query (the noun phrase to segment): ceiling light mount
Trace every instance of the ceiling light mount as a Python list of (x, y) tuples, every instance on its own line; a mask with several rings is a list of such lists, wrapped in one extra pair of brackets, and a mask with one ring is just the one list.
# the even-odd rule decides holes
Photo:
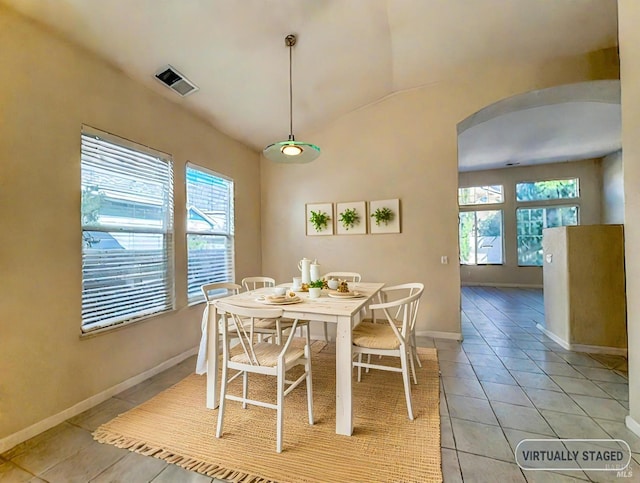
[(290, 34), (285, 37), (285, 45), (289, 50), (289, 110), (290, 126), (288, 140), (274, 143), (266, 147), (263, 151), (264, 156), (268, 159), (275, 162), (290, 163), (305, 163), (315, 160), (320, 154), (320, 149), (318, 146), (308, 143), (296, 141), (293, 132), (293, 98), (292, 75), (292, 49), (296, 44), (297, 38), (294, 34)]

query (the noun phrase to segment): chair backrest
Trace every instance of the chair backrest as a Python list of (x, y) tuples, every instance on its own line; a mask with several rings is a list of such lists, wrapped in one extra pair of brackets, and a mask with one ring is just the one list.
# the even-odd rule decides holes
[(424, 290), (424, 285), (420, 283), (407, 283), (403, 284), (384, 288), (383, 300), (389, 297), (390, 293), (397, 292), (406, 291), (403, 297), (392, 301), (386, 301), (376, 304), (372, 304), (368, 307), (372, 312), (372, 317), (375, 321), (375, 311), (382, 311), (386, 319), (400, 340), (404, 341), (414, 329), (417, 317), (419, 307), (420, 299)]
[(326, 280), (333, 278), (342, 280), (346, 280), (348, 282), (361, 282), (361, 275), (356, 272), (328, 272), (322, 277)]
[[(230, 350), (228, 332), (232, 332), (234, 337), (238, 337), (239, 345), (245, 353), (248, 365), (256, 366), (260, 366), (260, 363), (253, 348), (255, 344), (260, 343), (256, 337), (254, 337), (253, 324), (254, 320), (267, 319), (277, 319), (283, 316), (283, 310), (280, 308), (252, 308), (242, 307), (219, 301), (216, 305), (217, 312), (222, 316), (224, 323), (222, 324), (223, 346), (223, 356), (228, 359), (230, 356)], [(295, 320), (291, 332), (284, 346), (271, 345), (279, 350), (279, 357), (284, 354), (293, 340), (293, 336), (298, 321)], [(248, 319), (251, 323), (246, 323)]]
[(212, 283), (206, 284), (201, 286), (201, 289), (207, 302), (211, 302), (212, 300), (234, 294), (238, 294), (243, 287), (239, 285), (234, 283), (220, 282), (218, 283)]
[[(418, 291), (422, 292), (425, 286), (421, 283), (406, 283), (393, 286), (385, 287), (378, 294), (380, 303), (390, 302), (392, 298), (395, 300), (408, 297), (413, 295)], [(398, 307), (394, 316), (395, 321), (402, 320), (400, 313), (403, 307)], [(415, 316), (417, 315), (417, 310)]]
[(275, 279), (269, 277), (257, 276), (252, 277), (247, 277), (242, 280), (242, 284), (246, 291), (254, 290), (265, 287), (275, 287)]

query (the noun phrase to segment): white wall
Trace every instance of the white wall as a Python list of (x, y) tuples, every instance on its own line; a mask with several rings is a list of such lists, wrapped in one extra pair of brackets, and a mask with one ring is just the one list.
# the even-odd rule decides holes
[[(519, 267), (517, 259), (516, 218), (516, 208), (525, 204), (515, 202), (515, 185), (519, 182), (569, 178), (574, 177), (579, 178), (580, 196), (578, 200), (563, 201), (564, 204), (575, 204), (579, 206), (580, 223), (585, 225), (601, 223), (601, 177), (600, 159), (540, 165), (528, 167), (519, 167), (459, 173), (459, 187), (465, 187), (491, 185), (503, 185), (505, 201), (502, 205), (487, 205), (486, 209), (503, 209), (504, 245), (504, 265), (460, 265), (461, 283), (467, 285), (482, 284), (514, 286), (531, 286), (542, 287), (543, 283), (542, 267)], [(542, 206), (546, 203), (538, 203), (531, 206)]]
[[(255, 152), (226, 137), (180, 107), (127, 78), (123, 74), (0, 5), (0, 166), (0, 440), (196, 347), (199, 340), (202, 305), (188, 307), (186, 295), (185, 198), (185, 162), (190, 161), (233, 178), (236, 183), (236, 273), (239, 277), (260, 271), (259, 157)], [(94, 337), (81, 339), (80, 132), (83, 123), (174, 155), (175, 186), (175, 254), (177, 307), (174, 311), (125, 328)]]
[(640, 165), (640, 91), (640, 31), (637, 27), (640, 23), (640, 3), (635, 0), (618, 0), (619, 22), (619, 40), (621, 83), (623, 162), (624, 167), (625, 265), (626, 271), (627, 321), (629, 356), (629, 393), (630, 417), (627, 421), (628, 426), (640, 435), (640, 345), (640, 253), (638, 249), (640, 242)]

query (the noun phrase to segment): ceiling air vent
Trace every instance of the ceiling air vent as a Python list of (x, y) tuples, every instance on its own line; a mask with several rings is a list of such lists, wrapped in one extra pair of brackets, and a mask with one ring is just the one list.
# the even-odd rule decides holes
[(199, 88), (185, 77), (183, 74), (179, 73), (176, 69), (169, 65), (167, 65), (158, 70), (155, 75), (157, 79), (183, 97), (188, 95), (198, 90)]

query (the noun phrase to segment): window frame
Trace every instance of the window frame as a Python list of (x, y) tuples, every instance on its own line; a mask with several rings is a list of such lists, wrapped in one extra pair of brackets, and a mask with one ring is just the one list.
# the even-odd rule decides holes
[[(497, 204), (488, 204), (478, 205), (471, 209), (459, 209), (459, 217), (464, 213), (474, 213), (474, 226), (473, 231), (477, 233), (477, 212), (499, 212), (501, 220), (501, 245), (500, 249), (501, 253), (501, 263), (478, 263), (478, 251), (477, 242), (475, 244), (475, 263), (463, 263), (461, 258), (460, 241), (460, 234), (458, 231), (459, 265), (467, 267), (478, 266), (505, 266), (505, 221), (504, 210), (502, 206), (499, 208), (495, 208)], [(504, 205), (504, 202), (499, 204), (500, 205)], [(485, 209), (489, 207), (494, 209)], [(459, 227), (460, 225), (460, 217), (459, 219)], [(477, 240), (477, 236), (474, 238)]]
[[(466, 207), (480, 206), (493, 205), (504, 205), (505, 201), (505, 193), (504, 184), (494, 184), (492, 185), (476, 185), (470, 186), (458, 187), (458, 202), (459, 208)], [(464, 204), (460, 202), (460, 192), (461, 190), (489, 188), (490, 187), (500, 187), (500, 192), (502, 201), (490, 201), (484, 202), (464, 203)]]
[[(542, 269), (543, 260), (540, 265), (525, 265), (521, 264), (519, 253), (519, 231), (518, 210), (533, 210), (540, 209), (544, 210), (562, 208), (576, 208), (576, 225), (559, 225), (556, 227), (565, 226), (580, 226), (580, 221), (582, 208), (579, 202), (574, 202), (580, 198), (562, 199), (565, 201), (573, 201), (571, 204), (570, 202), (558, 204), (556, 200), (539, 200), (545, 203), (518, 202), (516, 205), (514, 214), (515, 226), (516, 259), (517, 267), (522, 268), (538, 267)], [(546, 228), (553, 228), (543, 226), (542, 231)], [(544, 218), (546, 220), (546, 213)]]
[[(533, 180), (529, 179), (525, 180), (519, 180), (515, 181), (513, 186), (514, 192), (514, 201), (516, 205), (523, 203), (527, 204), (532, 203), (549, 203), (547, 202), (556, 203), (567, 203), (581, 198), (581, 185), (579, 177), (569, 176), (565, 176), (561, 177), (557, 177)], [(576, 190), (577, 194), (575, 197), (555, 198), (547, 198), (531, 200), (518, 200), (518, 185), (521, 184), (531, 183), (531, 184), (548, 182), (551, 181), (570, 181), (575, 179), (576, 183)]]
[[(80, 195), (85, 193), (85, 170), (90, 173), (86, 176), (100, 176), (100, 171), (104, 169), (103, 176), (111, 171), (125, 177), (130, 176), (133, 183), (147, 179), (141, 175), (136, 178), (124, 170), (118, 171), (115, 166), (124, 159), (137, 161), (138, 165), (154, 163), (151, 169), (160, 173), (157, 183), (162, 195), (159, 207), (161, 211), (160, 225), (144, 227), (134, 223), (126, 224), (115, 222), (113, 214), (108, 223), (93, 223), (85, 221), (82, 200), (80, 214), (80, 227), (83, 237), (81, 256), (82, 273), (81, 334), (88, 335), (111, 330), (176, 310), (175, 275), (174, 165), (172, 155), (86, 125), (82, 125), (80, 140)], [(163, 267), (162, 275), (159, 279), (161, 289), (147, 286), (155, 305), (140, 305), (136, 311), (124, 310), (126, 306), (132, 307), (132, 292), (139, 299), (144, 298), (144, 284), (136, 285), (136, 281), (125, 283), (134, 292), (116, 288), (116, 283), (104, 286), (111, 291), (113, 305), (104, 305), (104, 310), (128, 312), (121, 316), (99, 318), (98, 312), (103, 306), (95, 304), (96, 296), (85, 286), (101, 281), (85, 275), (94, 258), (98, 256), (98, 265), (102, 264), (100, 258), (115, 258), (118, 269), (123, 270), (136, 266), (144, 266), (144, 261), (131, 257), (124, 269), (121, 263), (123, 251), (105, 249), (102, 254), (87, 252), (85, 237), (86, 232), (103, 233), (113, 238), (112, 234), (127, 235), (133, 240), (137, 235), (162, 236), (159, 260)], [(148, 205), (158, 204), (152, 196), (145, 198), (137, 192), (141, 202), (146, 201)], [(101, 146), (104, 150), (105, 157), (110, 159), (106, 162), (95, 155)], [(106, 265), (104, 277), (123, 282), (109, 273)], [(132, 151), (139, 154), (139, 159), (123, 150)], [(150, 276), (139, 271), (139, 279)], [(111, 196), (115, 205), (117, 197)], [(110, 145), (115, 153), (110, 154)], [(103, 291), (101, 298), (107, 299)], [(130, 200), (131, 206), (136, 203)]]
[[(232, 178), (200, 165), (188, 161), (185, 166), (185, 211), (186, 215), (185, 226), (185, 239), (187, 270), (186, 271), (186, 295), (189, 306), (199, 304), (205, 301), (204, 295), (199, 289), (190, 296), (189, 289), (189, 282), (191, 275), (189, 263), (189, 241), (190, 235), (194, 235), (218, 237), (224, 237), (226, 240), (226, 245), (230, 253), (226, 255), (226, 259), (230, 267), (226, 271), (228, 276), (224, 280), (218, 279), (208, 279), (203, 283), (222, 282), (235, 282), (235, 182)], [(198, 171), (225, 181), (230, 183), (229, 201), (227, 205), (228, 209), (225, 214), (226, 220), (225, 225), (227, 230), (214, 230), (210, 231), (204, 230), (190, 229), (189, 224), (189, 192), (188, 174), (189, 170)], [(195, 205), (195, 209), (199, 210)]]

